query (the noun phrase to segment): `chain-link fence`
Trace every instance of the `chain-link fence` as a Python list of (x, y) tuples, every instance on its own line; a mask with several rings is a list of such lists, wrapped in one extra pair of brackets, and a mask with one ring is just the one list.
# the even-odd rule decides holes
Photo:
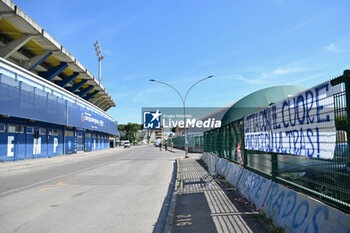
[[(293, 97), (287, 99), (280, 104), (273, 104), (260, 112), (244, 116), (238, 120), (204, 133), (204, 152), (211, 152), (221, 157), (242, 165), (246, 168), (266, 177), (317, 198), (344, 210), (350, 212), (350, 174), (349, 131), (349, 120), (346, 115), (350, 110), (346, 104), (350, 99), (350, 79), (344, 71), (344, 75), (323, 85), (319, 85)], [(293, 123), (293, 128), (286, 131), (280, 131), (285, 127)], [(287, 104), (294, 102), (294, 106), (288, 108)], [(278, 112), (278, 107), (282, 108), (282, 112)], [(294, 123), (292, 119), (293, 113), (295, 116)], [(310, 101), (312, 95), (313, 101)], [(303, 100), (305, 104), (301, 105)]]
[[(203, 136), (199, 135), (188, 135), (188, 146), (189, 152), (203, 152)], [(185, 137), (183, 136), (179, 137), (177, 137), (168, 139), (168, 145), (172, 145), (173, 143), (174, 148), (183, 149), (184, 149), (185, 141)]]

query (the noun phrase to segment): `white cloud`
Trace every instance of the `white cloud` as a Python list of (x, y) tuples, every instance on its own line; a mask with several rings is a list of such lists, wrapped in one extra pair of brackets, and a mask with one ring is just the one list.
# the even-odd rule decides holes
[[(264, 72), (260, 73), (260, 75), (254, 78), (247, 78), (241, 75), (236, 75), (235, 78), (251, 84), (270, 84), (270, 85), (274, 84), (279, 83), (280, 80), (275, 78), (277, 74), (278, 75), (281, 75), (294, 73), (308, 71), (313, 70), (308, 68), (300, 67), (283, 67), (285, 68), (280, 68), (276, 69), (269, 73), (268, 72)], [(321, 75), (322, 74), (318, 74), (318, 75), (311, 76), (305, 79), (296, 81), (291, 83), (297, 83), (315, 78)]]
[(339, 45), (332, 43), (325, 47), (326, 51), (327, 50), (335, 52), (343, 52), (345, 51), (341, 49), (340, 50)]
[(307, 71), (311, 70), (309, 69), (308, 69), (301, 67), (286, 67), (284, 68), (279, 68), (274, 70), (273, 73), (273, 74), (278, 75), (288, 74), (293, 73)]
[(306, 77), (302, 79), (293, 81), (288, 83), (289, 84), (294, 84), (303, 83), (303, 82), (317, 78), (323, 75), (324, 74), (319, 73), (321, 74), (317, 74), (307, 77)]
[(261, 76), (265, 78), (270, 77), (270, 75), (264, 72), (262, 74), (261, 72)]
[(323, 19), (324, 18), (337, 12), (338, 10), (343, 8), (343, 6), (338, 6), (336, 7), (331, 9), (327, 11), (322, 14), (317, 15), (309, 18), (299, 23), (284, 31), (282, 34), (283, 35), (291, 33), (305, 27), (310, 25)]
[[(309, 64), (309, 62), (302, 62), (299, 60), (280, 65), (279, 67), (275, 67), (275, 69), (268, 67), (261, 66), (254, 68), (254, 72), (250, 72), (253, 69), (244, 68), (241, 74), (237, 74), (225, 75), (224, 77), (220, 77), (220, 80), (240, 80), (251, 84), (276, 85), (282, 82), (284, 83), (289, 80), (282, 80), (282, 75), (286, 75), (290, 74), (299, 73), (297, 77), (300, 77), (300, 75), (305, 76), (304, 73), (307, 74), (311, 71), (316, 71), (320, 68), (316, 68)], [(311, 76), (306, 79), (307, 80), (317, 77)], [(248, 69), (250, 74), (247, 74)], [(296, 84), (299, 80), (295, 82)], [(288, 77), (290, 76), (285, 76)]]
[(246, 78), (245, 78), (241, 75), (240, 75), (236, 78), (238, 79), (248, 83), (255, 84), (261, 84), (265, 82), (266, 82), (266, 77), (262, 76), (259, 78), (254, 79)]

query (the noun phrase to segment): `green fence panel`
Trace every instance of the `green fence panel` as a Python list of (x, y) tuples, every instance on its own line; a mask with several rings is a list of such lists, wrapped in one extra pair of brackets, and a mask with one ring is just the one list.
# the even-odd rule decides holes
[[(195, 135), (188, 135), (188, 144), (189, 152), (203, 152), (204, 142), (203, 136)], [(171, 141), (172, 142), (175, 148), (184, 149), (185, 139), (184, 135), (180, 137), (169, 138), (168, 140), (168, 144), (171, 145)], [(209, 145), (209, 143), (206, 144)]]
[(228, 123), (220, 128), (211, 130), (204, 133), (201, 139), (202, 143), (194, 143), (194, 147), (202, 147), (203, 151), (217, 154), (220, 157), (230, 160), (235, 163), (240, 163), (240, 157), (237, 149), (239, 144), (241, 144), (241, 155), (245, 168), (255, 171), (260, 174), (277, 182), (291, 187), (335, 206), (350, 213), (350, 161), (349, 138), (350, 119), (346, 118), (350, 111), (346, 104), (350, 99), (350, 76), (347, 87), (343, 84), (340, 92), (333, 95), (336, 133), (336, 143), (334, 157), (330, 159), (313, 158), (305, 156), (248, 150), (244, 149), (244, 131), (243, 119)]

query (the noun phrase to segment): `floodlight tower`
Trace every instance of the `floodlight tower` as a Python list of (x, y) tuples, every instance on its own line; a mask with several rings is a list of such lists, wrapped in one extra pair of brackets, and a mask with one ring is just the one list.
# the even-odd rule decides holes
[(96, 53), (96, 55), (98, 58), (98, 79), (100, 83), (102, 81), (101, 72), (101, 62), (104, 58), (104, 57), (101, 52), (100, 47), (98, 40), (96, 40), (96, 42), (94, 44), (95, 49)]

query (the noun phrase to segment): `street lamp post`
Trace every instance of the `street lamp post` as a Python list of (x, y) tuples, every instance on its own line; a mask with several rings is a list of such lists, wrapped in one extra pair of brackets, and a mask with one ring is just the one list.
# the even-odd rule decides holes
[(188, 134), (186, 128), (186, 100), (189, 93), (192, 88), (199, 83), (205, 80), (213, 77), (213, 75), (211, 75), (198, 81), (191, 86), (186, 93), (186, 94), (184, 98), (183, 97), (178, 90), (169, 84), (164, 82), (152, 79), (151, 79), (148, 81), (157, 82), (168, 86), (171, 88), (176, 91), (176, 92), (180, 97), (183, 105), (184, 119), (184, 126), (185, 142), (185, 146), (184, 144), (185, 150), (185, 158), (188, 158)]
[(96, 55), (98, 58), (98, 79), (100, 83), (102, 81), (101, 72), (101, 62), (104, 58), (104, 57), (101, 52), (99, 43), (96, 39), (96, 43), (95, 41), (94, 45), (96, 53)]

